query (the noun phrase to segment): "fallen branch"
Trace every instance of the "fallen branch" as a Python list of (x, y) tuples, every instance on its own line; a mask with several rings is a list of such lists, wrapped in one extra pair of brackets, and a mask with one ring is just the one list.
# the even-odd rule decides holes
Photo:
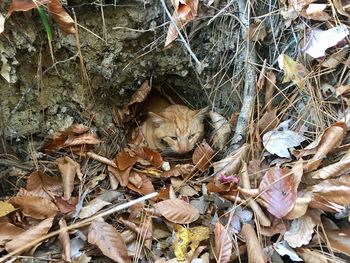
[(113, 207), (108, 210), (81, 221), (55, 231), (48, 234), (42, 237), (36, 239), (22, 247), (20, 247), (14, 250), (8, 254), (0, 258), (0, 262), (4, 262), (8, 260), (8, 259), (29, 249), (33, 247), (39, 243), (47, 239), (55, 236), (66, 231), (83, 227), (88, 225), (93, 221), (98, 218), (107, 216), (121, 210), (129, 207), (133, 205), (144, 201), (155, 197), (159, 194), (155, 192), (152, 193), (147, 195), (120, 205)]
[[(242, 52), (245, 53), (245, 66), (244, 81), (243, 98), (241, 111), (238, 118), (235, 134), (231, 140), (227, 155), (229, 155), (232, 151), (240, 146), (244, 142), (248, 128), (250, 118), (251, 118), (255, 103), (255, 96), (256, 82), (257, 76), (255, 68), (256, 62), (256, 52), (253, 43), (250, 43), (247, 39), (246, 44), (243, 48)], [(243, 36), (247, 35), (249, 27), (250, 14), (249, 7), (246, 0), (237, 0), (239, 17), (241, 20), (241, 35)]]

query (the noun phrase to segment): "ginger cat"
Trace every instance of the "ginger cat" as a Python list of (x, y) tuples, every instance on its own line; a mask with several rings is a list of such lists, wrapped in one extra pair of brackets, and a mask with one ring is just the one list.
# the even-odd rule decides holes
[(190, 152), (203, 137), (204, 135), (204, 126), (203, 121), (207, 108), (194, 111), (185, 106), (176, 104), (167, 107), (161, 111), (157, 113), (150, 111), (146, 120), (141, 125), (141, 132), (148, 147), (158, 150), (165, 154), (177, 153), (182, 154)]

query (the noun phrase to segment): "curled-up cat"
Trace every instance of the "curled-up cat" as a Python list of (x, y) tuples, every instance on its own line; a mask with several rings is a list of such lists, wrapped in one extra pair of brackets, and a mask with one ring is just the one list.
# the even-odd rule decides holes
[(165, 154), (182, 154), (190, 152), (202, 139), (204, 135), (204, 126), (203, 121), (208, 108), (197, 110), (191, 110), (185, 106), (176, 104), (167, 107), (161, 111), (156, 113), (154, 112), (149, 112), (148, 117), (141, 125), (141, 132), (144, 138), (145, 144), (152, 149), (156, 149)]

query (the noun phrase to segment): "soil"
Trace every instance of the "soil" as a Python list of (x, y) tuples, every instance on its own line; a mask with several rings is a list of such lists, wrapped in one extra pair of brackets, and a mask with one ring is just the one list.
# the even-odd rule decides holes
[[(169, 22), (160, 2), (141, 0), (132, 1), (105, 1), (102, 7), (95, 1), (69, 1), (65, 7), (71, 15), (75, 14), (79, 25), (80, 49), (90, 84), (82, 76), (82, 68), (75, 39), (72, 35), (64, 36), (51, 18), (49, 22), (54, 33), (52, 43), (53, 62), (45, 30), (37, 11), (16, 12), (6, 21), (4, 33), (0, 35), (0, 49), (1, 63), (0, 91), (1, 97), (0, 108), (5, 137), (20, 156), (26, 156), (28, 152), (28, 142), (32, 141), (37, 148), (36, 142), (41, 142), (44, 136), (69, 127), (73, 122), (86, 123), (91, 122), (98, 128), (115, 128), (112, 121), (111, 112), (112, 107), (126, 104), (135, 90), (146, 80), (151, 80), (152, 85), (160, 87), (164, 90), (175, 90), (193, 109), (209, 105), (228, 117), (234, 111), (238, 112), (236, 91), (239, 84), (232, 82), (221, 69), (226, 60), (231, 62), (236, 50), (235, 41), (237, 30), (227, 30), (235, 27), (236, 21), (232, 18), (219, 19), (208, 26), (204, 15), (186, 28), (188, 43), (202, 64), (200, 72), (180, 41), (176, 41), (170, 49), (163, 48)], [(5, 16), (9, 6), (8, 1), (1, 1), (0, 12)], [(200, 12), (209, 14), (210, 10), (204, 6)]]

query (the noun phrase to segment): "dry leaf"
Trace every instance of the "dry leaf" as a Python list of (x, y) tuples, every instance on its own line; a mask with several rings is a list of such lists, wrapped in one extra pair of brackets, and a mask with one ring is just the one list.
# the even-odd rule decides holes
[(124, 187), (128, 184), (129, 180), (130, 170), (131, 172), (132, 167), (130, 167), (124, 171), (122, 171), (117, 168), (111, 167), (113, 166), (108, 166), (108, 170), (119, 182), (122, 187)]
[(310, 174), (311, 177), (315, 179), (327, 179), (340, 176), (350, 171), (350, 152), (348, 152), (341, 160), (333, 164), (326, 166), (311, 173)]
[(187, 224), (191, 223), (195, 221), (199, 218), (199, 210), (190, 204), (182, 200), (178, 199), (170, 199), (168, 200), (162, 201), (155, 204), (154, 205), (158, 212), (168, 220), (171, 222), (179, 224)]
[(261, 263), (265, 263), (266, 261), (266, 257), (263, 251), (259, 242), (255, 231), (253, 228), (250, 224), (243, 224), (242, 230), (242, 234), (245, 240), (247, 246), (248, 258), (248, 262)]
[(25, 230), (14, 225), (10, 223), (0, 223), (0, 246), (2, 246), (7, 242), (13, 239), (23, 233)]
[(292, 120), (288, 120), (283, 122), (274, 130), (267, 132), (263, 135), (263, 144), (266, 150), (272, 154), (275, 154), (283, 158), (289, 158), (291, 157), (288, 149), (292, 147), (299, 146), (306, 138), (296, 132), (292, 131), (288, 129), (289, 123)]
[[(347, 55), (349, 51), (347, 47), (345, 47), (327, 57), (320, 65), (323, 67), (331, 69), (335, 69), (339, 64), (344, 62), (347, 57)], [(341, 95), (339, 94), (338, 93), (338, 88), (336, 91), (337, 96)]]
[(95, 214), (99, 211), (104, 207), (111, 204), (111, 203), (105, 201), (97, 197), (97, 198), (94, 199), (81, 209), (81, 210), (78, 216), (81, 219), (83, 219), (91, 216)]
[(141, 187), (138, 188), (133, 185), (134, 184), (129, 183), (128, 182), (127, 187), (131, 190), (136, 192), (142, 195), (146, 195), (154, 192), (155, 190), (152, 183), (149, 178), (145, 175), (143, 174), (139, 174), (140, 178), (141, 176), (142, 182)]
[[(160, 177), (163, 178), (176, 177), (181, 176), (183, 177), (191, 174), (194, 169), (194, 166), (190, 164), (179, 164), (177, 165), (169, 170), (170, 171), (165, 171), (161, 173)], [(193, 156), (192, 158), (194, 158)]]
[(284, 240), (286, 240), (290, 247), (294, 248), (309, 244), (310, 240), (311, 241), (314, 230), (314, 228), (316, 225), (313, 220), (309, 215), (304, 215), (301, 217), (293, 220), (291, 223), (290, 229), (287, 230), (284, 235)]
[(99, 140), (95, 135), (89, 134), (82, 134), (84, 135), (80, 135), (72, 137), (68, 137), (65, 141), (63, 145), (63, 147), (67, 147), (78, 146), (87, 144), (88, 145), (95, 145), (100, 144), (104, 141)]
[(229, 176), (229, 175), (233, 175), (238, 173), (242, 163), (242, 161), (245, 157), (247, 153), (248, 149), (248, 146), (249, 145), (245, 144), (242, 146), (234, 152), (233, 151), (232, 155), (214, 163), (213, 162), (214, 173), (218, 173)]
[(327, 4), (310, 4), (307, 8), (307, 9), (302, 10), (301, 15), (302, 16), (308, 19), (310, 19), (320, 21), (327, 21), (331, 19), (331, 17), (328, 13), (324, 11), (327, 7)]
[(64, 194), (64, 199), (69, 200), (73, 191), (74, 187), (74, 183), (75, 177), (77, 174), (81, 174), (80, 169), (80, 165), (68, 156), (64, 156), (64, 157), (57, 159), (56, 162), (58, 166), (60, 173), (62, 177)]
[(348, 183), (333, 179), (329, 179), (331, 180), (326, 180), (322, 182), (311, 187), (312, 193), (313, 193), (312, 197), (312, 201), (310, 202), (309, 206), (315, 208), (319, 208), (323, 210), (332, 212), (342, 210), (344, 205), (349, 205), (350, 201), (350, 184)]
[[(88, 148), (87, 145), (93, 145), (103, 143), (93, 135), (86, 133), (91, 129), (85, 125), (79, 124), (74, 124), (65, 130), (54, 134), (47, 138), (45, 143), (42, 148), (45, 153), (51, 153), (60, 150), (61, 148), (73, 146), (79, 146), (83, 145), (86, 148)], [(86, 150), (88, 149), (83, 149)]]
[(323, 243), (327, 244), (332, 250), (342, 253), (347, 254), (345, 255), (350, 256), (350, 230), (348, 229), (334, 229), (336, 230), (330, 229), (326, 229), (326, 233), (327, 237), (325, 239), (323, 236)]
[(124, 263), (132, 263), (127, 253), (127, 248), (123, 239), (121, 235), (114, 227), (107, 223), (94, 220), (89, 227), (88, 242), (97, 246), (105, 256), (106, 256), (117, 262)]
[(272, 167), (265, 173), (259, 186), (259, 190), (261, 191), (261, 199), (265, 201), (267, 206), (267, 210), (277, 218), (281, 218), (288, 214), (289, 211), (291, 211), (295, 204), (297, 197), (297, 189), (298, 185), (291, 170), (287, 168)]
[(306, 248), (301, 248), (297, 249), (297, 251), (300, 256), (304, 261), (306, 263), (327, 263), (329, 262), (326, 255), (321, 252), (322, 251), (317, 250), (313, 250)]
[(48, 218), (37, 225), (33, 227), (32, 227), (20, 235), (19, 235), (10, 241), (10, 242), (6, 243), (5, 248), (8, 252), (10, 252), (31, 242), (39, 238), (48, 233), (48, 232), (51, 227), (53, 222), (53, 218)]
[(0, 217), (2, 217), (16, 210), (16, 208), (10, 203), (2, 201), (0, 201)]
[(62, 188), (62, 182), (60, 178), (56, 176), (50, 176), (40, 171), (33, 171), (27, 180), (27, 190), (33, 195), (45, 198), (50, 198), (50, 197), (49, 193), (56, 196), (61, 196), (63, 191)]
[(187, 23), (194, 19), (194, 18), (197, 14), (198, 4), (198, 0), (173, 0), (172, 3), (175, 10), (172, 16), (172, 21), (173, 19), (176, 25), (176, 26), (171, 22), (168, 31), (164, 47), (167, 48), (171, 47), (171, 43), (177, 38), (178, 34), (176, 27), (177, 27), (180, 31)]
[[(70, 215), (75, 213), (76, 211), (76, 207), (78, 200), (76, 200), (76, 202), (71, 201), (73, 200), (66, 200), (62, 197), (57, 197), (56, 195), (55, 200), (55, 202), (58, 208), (61, 213)], [(72, 199), (74, 199), (73, 197)]]
[(112, 116), (115, 123), (117, 127), (119, 127), (123, 128), (125, 123), (126, 123), (132, 120), (135, 116), (135, 109), (138, 105), (140, 103), (144, 101), (150, 92), (152, 90), (147, 79), (141, 86), (132, 96), (128, 104), (123, 107), (124, 108), (119, 108), (113, 107)]
[(186, 228), (179, 225), (174, 225), (175, 234), (175, 238), (173, 243), (174, 245), (174, 252), (178, 261), (190, 260), (193, 256), (195, 252), (198, 247), (200, 242), (209, 238), (209, 227), (199, 226), (191, 228)]
[[(61, 245), (63, 249), (63, 254), (62, 259), (67, 262), (70, 262), (71, 260), (71, 245), (69, 235), (67, 231), (68, 230), (64, 230), (59, 233), (59, 238)], [(66, 221), (62, 218), (59, 222), (60, 229), (67, 227)]]
[(133, 171), (131, 171), (130, 174), (129, 179), (129, 183), (130, 183), (136, 187), (137, 188), (141, 188), (142, 184), (143, 184), (141, 176), (137, 173)]
[(142, 147), (134, 145), (130, 145), (132, 151), (136, 154), (138, 158), (138, 162), (142, 163), (142, 159), (143, 160), (150, 163), (153, 166), (157, 168), (159, 168), (162, 166), (163, 162), (162, 158), (159, 152), (146, 147)]
[(101, 163), (117, 168), (117, 166), (115, 162), (103, 156), (97, 154), (93, 152), (87, 152), (86, 155), (100, 162)]
[(325, 31), (318, 29), (312, 29), (308, 38), (307, 42), (302, 51), (308, 54), (314, 58), (317, 58), (325, 56), (325, 51), (329, 48), (334, 46), (349, 35), (349, 29), (345, 25), (341, 24)]
[(205, 171), (210, 165), (211, 159), (215, 152), (214, 151), (211, 147), (209, 147), (211, 146), (204, 141), (202, 143), (198, 145), (194, 152), (192, 156), (192, 161), (201, 172)]
[(47, 3), (51, 0), (36, 0), (35, 2), (31, 0), (12, 0), (12, 2), (9, 8), (8, 12), (8, 16), (9, 16), (15, 11), (28, 11), (32, 9)]
[(5, 18), (0, 12), (0, 35), (4, 30), (5, 22)]
[(20, 208), (24, 215), (29, 216), (36, 219), (44, 219), (50, 217), (52, 217), (56, 215), (58, 211), (58, 209), (54, 203), (48, 199), (45, 199), (41, 197), (33, 196), (22, 196), (20, 197), (15, 197), (11, 198), (9, 202), (15, 206), (16, 207)]
[(233, 246), (232, 241), (226, 228), (218, 221), (215, 225), (214, 233), (215, 237), (215, 254), (216, 262), (222, 263), (226, 263), (230, 261), (231, 252)]
[(298, 86), (301, 90), (304, 89), (305, 84), (305, 80), (309, 72), (307, 70), (301, 63), (295, 62), (292, 58), (285, 54), (281, 54), (278, 59), (278, 61), (280, 69), (284, 70), (285, 75), (284, 78), (283, 83), (291, 81)]
[[(318, 168), (322, 161), (327, 155), (327, 154), (341, 145), (347, 129), (344, 122), (337, 122), (330, 127), (325, 130), (321, 136), (312, 143), (305, 148), (304, 150), (300, 151), (301, 155), (315, 154), (307, 163), (304, 168), (305, 171), (312, 171)], [(299, 153), (296, 157), (300, 157)]]
[(137, 158), (135, 155), (131, 156), (130, 154), (131, 153), (124, 150), (124, 151), (119, 152), (116, 157), (116, 163), (118, 164), (118, 168), (122, 171), (123, 171), (131, 167), (137, 162)]
[(258, 21), (249, 25), (248, 30), (246, 33), (245, 38), (252, 42), (254, 42), (262, 40), (267, 36), (266, 28), (264, 22), (260, 21)]
[(76, 34), (75, 25), (74, 21), (72, 18), (65, 10), (62, 6), (60, 0), (50, 0), (48, 4), (48, 10), (50, 14), (59, 26), (61, 30), (65, 36), (68, 34)]
[(344, 86), (340, 86), (336, 88), (336, 95), (338, 96), (349, 95), (350, 91), (350, 85), (342, 85)]
[(350, 17), (350, 9), (348, 1), (337, 0), (333, 0), (332, 2), (335, 7), (340, 14), (345, 16)]
[(260, 119), (258, 123), (259, 125), (259, 131), (260, 135), (270, 131), (277, 127), (279, 121), (276, 114), (277, 112), (277, 108), (274, 109), (266, 112), (265, 112), (263, 116)]
[(210, 119), (214, 129), (211, 140), (212, 144), (215, 149), (223, 149), (226, 145), (227, 141), (228, 141), (231, 134), (231, 127), (229, 122), (221, 115), (213, 111), (210, 111), (209, 114)]

